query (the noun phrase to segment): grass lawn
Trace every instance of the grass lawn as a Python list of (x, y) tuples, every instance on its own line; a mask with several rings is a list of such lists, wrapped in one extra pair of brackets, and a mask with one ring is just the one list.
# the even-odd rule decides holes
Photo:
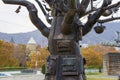
[(0, 71), (17, 71), (25, 69), (28, 69), (24, 67), (0, 67)]
[(119, 79), (115, 79), (111, 78), (113, 79), (107, 78), (87, 78), (87, 80), (117, 80)]
[(118, 78), (116, 77), (105, 76), (103, 73), (86, 73), (87, 80), (118, 80)]

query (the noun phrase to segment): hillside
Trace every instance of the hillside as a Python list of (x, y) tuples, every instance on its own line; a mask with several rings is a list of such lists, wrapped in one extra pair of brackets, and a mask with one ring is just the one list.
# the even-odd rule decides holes
[(11, 38), (13, 38), (15, 43), (18, 44), (27, 44), (28, 40), (32, 37), (34, 38), (37, 43), (38, 44), (42, 46), (46, 46), (48, 44), (47, 39), (43, 36), (41, 34), (38, 30), (35, 30), (35, 31), (24, 33), (8, 34), (6, 33), (0, 33), (0, 39), (4, 40), (8, 42), (10, 42)]
[[(96, 34), (94, 30), (90, 31), (89, 34), (85, 35), (83, 38), (82, 43), (93, 45), (94, 44), (98, 44), (102, 42), (115, 41), (113, 40), (117, 37), (116, 35), (116, 31), (119, 31), (120, 33), (120, 22), (114, 22), (110, 23), (104, 24), (106, 27), (105, 31), (101, 34)], [(38, 44), (44, 46), (46, 46), (48, 44), (47, 39), (43, 36), (41, 34), (38, 30), (35, 30), (35, 31), (24, 33), (11, 34), (3, 33), (0, 32), (0, 39), (4, 40), (8, 42), (12, 39), (10, 38), (13, 38), (16, 44), (27, 44), (27, 43), (31, 36), (32, 37), (33, 37)]]
[(83, 37), (83, 42), (82, 40), (83, 43), (92, 44), (98, 44), (102, 42), (114, 42), (114, 41), (117, 37), (116, 31), (119, 31), (120, 33), (120, 22), (114, 22), (110, 23), (107, 23), (102, 25), (106, 26), (106, 27), (103, 33), (99, 34), (96, 34), (94, 30), (90, 31), (89, 34), (88, 34)]

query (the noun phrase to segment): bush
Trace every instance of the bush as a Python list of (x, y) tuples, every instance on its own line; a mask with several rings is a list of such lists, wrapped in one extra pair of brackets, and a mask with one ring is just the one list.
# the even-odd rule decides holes
[(42, 67), (42, 73), (45, 74), (46, 69), (46, 65), (44, 64)]

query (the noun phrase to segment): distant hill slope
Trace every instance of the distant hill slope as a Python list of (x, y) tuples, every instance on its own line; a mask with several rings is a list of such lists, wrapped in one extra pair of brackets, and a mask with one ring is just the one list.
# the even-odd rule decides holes
[[(105, 31), (101, 34), (96, 34), (94, 30), (90, 31), (89, 34), (85, 35), (83, 38), (82, 43), (93, 45), (94, 44), (100, 44), (98, 43), (103, 42), (114, 41), (114, 40), (116, 37), (116, 31), (120, 31), (120, 22), (114, 22), (110, 23), (104, 24), (106, 27)], [(42, 46), (46, 46), (48, 44), (47, 39), (43, 36), (42, 35), (38, 30), (35, 30), (35, 31), (24, 33), (11, 34), (1, 33), (0, 31), (0, 39), (2, 39), (8, 42), (12, 39), (10, 38), (13, 38), (16, 44), (27, 44), (27, 43), (31, 36), (32, 37), (33, 37), (38, 44)]]
[(92, 29), (92, 31), (91, 31), (86, 35), (83, 37), (83, 42), (82, 40), (83, 43), (92, 44), (98, 44), (102, 42), (111, 42), (112, 41), (113, 42), (115, 38), (116, 40), (117, 36), (116, 31), (119, 31), (120, 33), (120, 22), (113, 22), (111, 23), (107, 23), (103, 24), (105, 27), (106, 25), (106, 27), (103, 33), (99, 34), (95, 34), (97, 33)]
[(10, 42), (11, 38), (13, 38), (15, 43), (18, 44), (27, 44), (29, 39), (32, 37), (34, 38), (37, 43), (38, 44), (42, 46), (46, 46), (48, 44), (47, 40), (48, 39), (41, 35), (41, 33), (37, 30), (35, 30), (35, 31), (24, 33), (8, 34), (6, 33), (0, 33), (0, 39), (4, 40), (8, 42)]

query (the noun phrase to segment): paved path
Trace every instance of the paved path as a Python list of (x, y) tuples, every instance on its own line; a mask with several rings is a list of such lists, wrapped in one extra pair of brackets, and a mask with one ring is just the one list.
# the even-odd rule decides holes
[(17, 75), (6, 77), (0, 77), (0, 80), (44, 80), (44, 75), (38, 75), (35, 74), (31, 75)]
[[(6, 77), (0, 77), (0, 80), (44, 80), (44, 75), (38, 75), (35, 74), (31, 75), (17, 75)], [(101, 78), (108, 78), (106, 79), (110, 78), (111, 79), (112, 78), (116, 80), (120, 80), (118, 78), (118, 76), (88, 76), (88, 77)]]

